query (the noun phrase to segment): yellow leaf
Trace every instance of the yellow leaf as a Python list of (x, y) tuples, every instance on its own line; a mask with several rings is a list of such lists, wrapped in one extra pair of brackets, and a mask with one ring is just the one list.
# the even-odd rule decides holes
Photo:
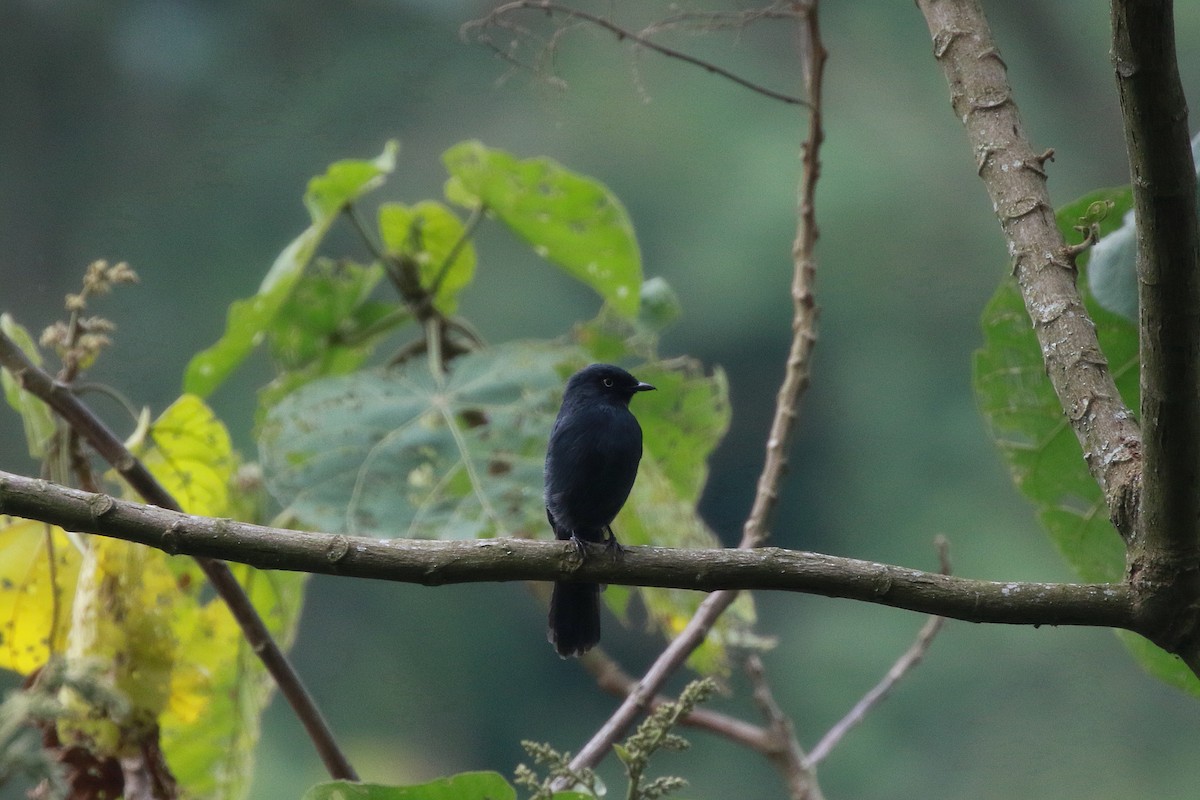
[(74, 602), (73, 621), (68, 644), (68, 657), (73, 663), (91, 665), (129, 702), (129, 713), (121, 719), (112, 719), (73, 692), (64, 692), (63, 702), (70, 713), (59, 721), (58, 732), (64, 743), (81, 744), (105, 755), (125, 756), (153, 733), (160, 713), (167, 707), (178, 646), (172, 626), (183, 597), (162, 553), (122, 540), (93, 537), (91, 550), (83, 560)]
[(51, 652), (61, 652), (65, 649), (71, 614), (71, 602), (79, 569), (80, 555), (62, 529), (33, 521), (0, 516), (0, 667), (26, 675), (45, 664)]
[[(191, 606), (189, 613), (180, 617), (176, 628), (180, 645), (170, 703), (160, 720), (163, 751), (176, 778), (195, 796), (240, 797), (252, 771), (253, 747), (258, 738), (261, 712), (274, 686), (223, 602), (215, 598), (202, 605)], [(298, 620), (305, 574), (265, 572), (233, 563), (231, 567), (281, 646), (287, 648)]]
[(198, 396), (185, 394), (168, 407), (150, 427), (147, 446), (138, 454), (148, 469), (176, 499), (186, 512), (206, 516), (225, 516), (229, 506), (229, 485), (236, 467), (229, 434), (222, 423)]

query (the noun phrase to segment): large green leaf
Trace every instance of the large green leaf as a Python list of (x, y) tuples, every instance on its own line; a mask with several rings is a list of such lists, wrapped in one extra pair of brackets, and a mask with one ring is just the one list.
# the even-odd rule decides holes
[(389, 141), (380, 157), (370, 160), (344, 160), (332, 164), (324, 174), (311, 179), (304, 201), (312, 220), (311, 224), (279, 254), (254, 296), (235, 301), (229, 306), (225, 332), (217, 342), (191, 359), (184, 375), (184, 392), (206, 397), (220, 385), (252, 352), (285, 304), (337, 215), (351, 202), (382, 183), (385, 176), (393, 170), (398, 144)]
[[(719, 369), (706, 376), (698, 363), (687, 359), (675, 359), (668, 365), (654, 361), (634, 368), (637, 377), (655, 386), (657, 391), (636, 396), (634, 406), (644, 432), (644, 454), (631, 498), (613, 524), (623, 544), (694, 548), (720, 548), (721, 541), (695, 510), (708, 476), (708, 458), (728, 429), (730, 413), (725, 373)], [(689, 666), (704, 675), (727, 670), (726, 646), (749, 644), (756, 615), (751, 595), (745, 592), (721, 618), (702, 647), (689, 656)], [(700, 593), (674, 589), (640, 588), (638, 592), (647, 613), (649, 625), (669, 638), (679, 634), (705, 597)], [(622, 615), (630, 592), (628, 587), (610, 586), (606, 594), (609, 606)]]
[[(542, 502), (542, 469), (545, 447), (566, 377), (588, 362), (583, 349), (570, 344), (514, 343), (455, 359), (450, 372), (440, 384), (421, 360), (400, 368), (316, 381), (288, 396), (270, 411), (261, 429), (260, 450), (266, 484), (292, 519), (309, 528), (390, 537), (462, 538), (501, 535), (550, 537)], [(695, 511), (707, 474), (707, 459), (727, 429), (730, 415), (724, 373), (705, 375), (694, 361), (676, 359), (633, 367), (636, 375), (659, 387), (659, 391), (638, 395), (633, 406), (645, 432), (645, 452), (631, 498), (613, 525), (624, 544), (715, 548), (721, 543)], [(605, 600), (622, 619), (633, 593), (641, 593), (651, 626), (669, 635), (677, 634), (703, 597), (696, 592), (608, 587)], [(726, 644), (745, 644), (755, 614), (749, 594), (722, 620), (706, 646), (690, 664), (703, 673), (724, 669)]]
[(499, 772), (468, 772), (435, 780), (425, 784), (409, 786), (398, 786), (340, 781), (324, 783), (313, 786), (303, 795), (303, 800), (516, 800), (516, 791)]
[[(1049, 536), (1081, 580), (1118, 583), (1124, 576), (1125, 554), (1123, 543), (1110, 522), (1101, 491), (1087, 469), (1081, 449), (1047, 377), (1039, 346), (1015, 280), (1004, 281), (984, 310), (982, 321), (985, 342), (974, 358), (974, 387), (979, 407), (1020, 491), (1032, 502)], [(1131, 408), (1139, 408), (1138, 331), (1130, 319), (1101, 307), (1084, 285), (1081, 292), (1124, 401)], [(1071, 242), (1081, 237), (1074, 229), (1081, 219), (1099, 224), (1102, 237), (1117, 228), (1130, 204), (1129, 188), (1098, 190), (1059, 210), (1058, 223)], [(1199, 696), (1200, 682), (1189, 671), (1179, 669), (1177, 659), (1132, 634), (1120, 636), (1147, 672)]]
[(556, 367), (576, 355), (572, 347), (520, 344), (493, 348), (456, 359), (449, 374), (438, 380), (424, 360), (414, 359), (395, 369), (367, 372), (310, 383), (282, 400), (266, 415), (259, 442), (267, 487), (299, 524), (307, 527), (369, 535), (428, 538), (465, 538), (534, 533), (546, 527), (541, 502), (541, 473), (544, 449), (562, 379)]
[(449, 201), (470, 208), (485, 207), (535, 248), (536, 252), (593, 288), (622, 315), (632, 319), (638, 312), (642, 271), (640, 255), (630, 218), (619, 200), (603, 184), (573, 172), (547, 158), (520, 160), (505, 152), (491, 149), (476, 141), (467, 141), (450, 148), (442, 157), (451, 176), (445, 189)]

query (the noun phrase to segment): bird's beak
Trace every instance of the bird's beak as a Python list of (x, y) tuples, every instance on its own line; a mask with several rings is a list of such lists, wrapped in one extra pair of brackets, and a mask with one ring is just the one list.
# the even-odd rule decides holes
[(634, 388), (634, 392), (648, 391), (657, 389), (654, 386), (644, 382), (639, 382)]

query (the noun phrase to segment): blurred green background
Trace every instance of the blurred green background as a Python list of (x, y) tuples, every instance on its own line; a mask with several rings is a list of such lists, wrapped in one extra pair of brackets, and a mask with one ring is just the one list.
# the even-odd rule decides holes
[[(299, 199), (308, 178), (338, 158), (375, 156), (389, 137), (403, 142), (398, 172), (373, 201), (441, 196), (441, 151), (470, 137), (525, 157), (545, 154), (607, 183), (627, 204), (638, 230), (648, 275), (663, 275), (679, 294), (686, 316), (665, 338), (664, 349), (725, 366), (731, 380), (734, 426), (715, 458), (702, 512), (727, 543), (736, 543), (751, 498), (789, 333), (790, 248), (803, 113), (582, 27), (563, 38), (554, 64), (567, 89), (511, 68), (485, 48), (459, 39), (458, 28), (492, 4), (443, 0), (320, 2), (3, 0), (0, 20), (0, 306), (35, 331), (56, 317), (90, 259), (129, 260), (143, 281), (95, 306), (120, 324), (115, 347), (92, 375), (159, 411), (176, 396), (186, 359), (220, 335), (228, 302), (252, 293), (275, 255), (308, 221)], [(820, 340), (774, 540), (781, 545), (934, 569), (933, 536), (946, 534), (957, 574), (1016, 580), (1070, 580), (987, 440), (969, 389), (971, 351), (979, 345), (978, 312), (1007, 270), (1005, 250), (918, 12), (909, 2), (825, 2), (821, 18), (828, 59), (822, 182), (818, 191)], [(1194, 797), (1198, 705), (1140, 673), (1108, 631), (986, 627), (950, 622), (922, 665), (820, 768), (821, 785), (831, 798)], [(415, 782), (468, 768), (511, 772), (526, 737), (575, 751), (615, 706), (574, 663), (561, 662), (544, 640), (544, 612), (519, 585), (422, 588), (319, 577), (313, 580), (294, 658), (363, 776), (376, 781)], [(1092, 1), (990, 3), (993, 24), (1034, 146), (1055, 148), (1050, 187), (1058, 205), (1097, 187), (1129, 182), (1108, 51), (1108, 11)], [(765, 660), (778, 697), (808, 747), (879, 678), (924, 622), (916, 614), (806, 596), (758, 595), (762, 632), (781, 639)], [(554, 336), (596, 311), (595, 298), (490, 226), (479, 234), (480, 270), (461, 310), (492, 340)], [(784, 91), (799, 91), (794, 38), (786, 23), (761, 23), (741, 33), (675, 34), (663, 39)], [(691, 753), (660, 758), (657, 769), (687, 775), (692, 798), (777, 798), (784, 791), (763, 759), (698, 732)], [(267, 715), (254, 798), (295, 798), (323, 771), (289, 712), (276, 701)], [(243, 452), (253, 457), (249, 420), (261, 361), (212, 398)], [(1176, 14), (1183, 73), (1194, 106), (1200, 66), (1200, 4), (1181, 3)], [(645, 669), (659, 643), (606, 621), (605, 645), (631, 673)], [(0, 413), (0, 469), (30, 472), (14, 417)], [(667, 3), (596, 4), (636, 28), (670, 12)], [(741, 678), (719, 708), (754, 717)], [(611, 764), (602, 773), (623, 792)]]

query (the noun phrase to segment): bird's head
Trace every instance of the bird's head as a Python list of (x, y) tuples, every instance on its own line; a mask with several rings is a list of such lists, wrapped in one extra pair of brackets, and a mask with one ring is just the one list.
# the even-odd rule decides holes
[(624, 369), (610, 364), (592, 364), (574, 374), (568, 381), (564, 395), (564, 401), (594, 399), (620, 403), (627, 405), (634, 394), (655, 389), (652, 385), (640, 381)]

